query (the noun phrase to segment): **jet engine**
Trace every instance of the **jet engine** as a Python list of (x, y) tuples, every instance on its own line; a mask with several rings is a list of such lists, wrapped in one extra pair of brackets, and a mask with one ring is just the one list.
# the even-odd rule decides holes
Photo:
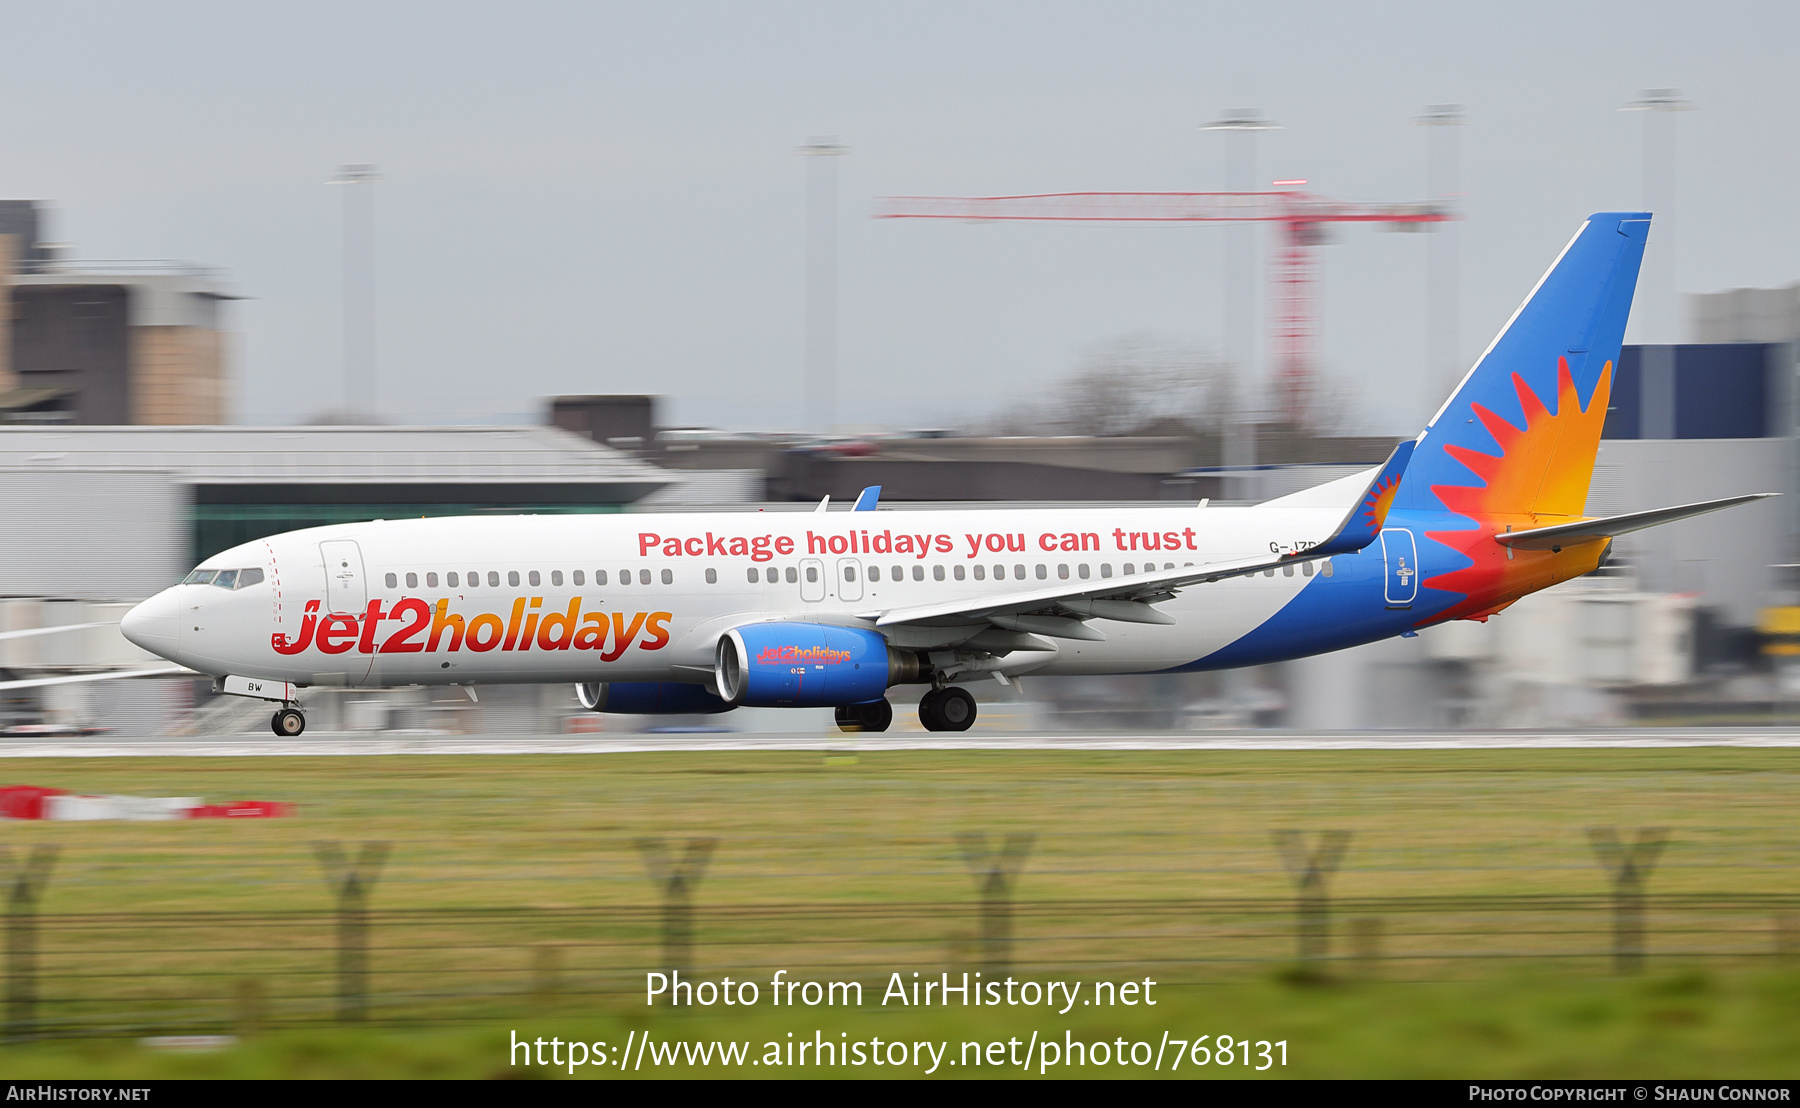
[(843, 706), (881, 700), (890, 685), (920, 680), (921, 666), (917, 653), (892, 648), (883, 636), (871, 630), (795, 622), (770, 622), (739, 626), (722, 635), (717, 648), (715, 677), (722, 698), (734, 705), (796, 707)]
[(699, 685), (671, 682), (629, 682), (589, 683), (576, 684), (577, 697), (585, 710), (604, 713), (649, 715), (696, 714), (715, 714), (732, 710), (736, 705), (724, 701)]

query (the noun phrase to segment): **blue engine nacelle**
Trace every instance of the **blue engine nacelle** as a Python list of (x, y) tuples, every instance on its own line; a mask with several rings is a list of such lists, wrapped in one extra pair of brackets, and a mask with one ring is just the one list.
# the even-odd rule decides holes
[(605, 713), (650, 715), (715, 714), (732, 710), (735, 706), (714, 695), (699, 685), (671, 682), (613, 682), (609, 683), (581, 683), (576, 686), (577, 697), (586, 710)]
[(794, 622), (769, 622), (740, 626), (725, 633), (718, 642), (715, 675), (720, 695), (733, 705), (795, 707), (837, 707), (880, 700), (890, 685), (919, 680), (920, 666), (917, 654), (891, 648), (883, 636), (873, 630)]

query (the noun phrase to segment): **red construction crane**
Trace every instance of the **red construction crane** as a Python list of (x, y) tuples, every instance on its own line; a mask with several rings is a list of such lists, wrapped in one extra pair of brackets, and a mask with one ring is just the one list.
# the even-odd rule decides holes
[(1271, 192), (1079, 192), (991, 197), (889, 197), (878, 200), (875, 217), (977, 221), (1122, 222), (1263, 222), (1283, 225), (1281, 244), (1269, 261), (1276, 305), (1272, 317), (1272, 340), (1277, 363), (1276, 386), (1284, 418), (1297, 427), (1307, 423), (1314, 378), (1313, 343), (1317, 330), (1314, 306), (1315, 248), (1325, 243), (1327, 223), (1377, 223), (1399, 230), (1420, 230), (1455, 217), (1432, 204), (1359, 204), (1330, 200), (1298, 189), (1306, 182), (1281, 182)]

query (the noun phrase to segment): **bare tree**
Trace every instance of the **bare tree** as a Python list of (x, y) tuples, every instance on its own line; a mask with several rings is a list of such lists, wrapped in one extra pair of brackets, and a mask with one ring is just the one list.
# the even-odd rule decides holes
[(1215, 430), (1232, 418), (1238, 407), (1234, 380), (1224, 364), (1207, 352), (1159, 340), (1151, 336), (1129, 336), (1090, 349), (1076, 370), (1049, 388), (1040, 398), (1022, 401), (992, 416), (980, 430), (999, 435), (1067, 435), (1190, 434)]

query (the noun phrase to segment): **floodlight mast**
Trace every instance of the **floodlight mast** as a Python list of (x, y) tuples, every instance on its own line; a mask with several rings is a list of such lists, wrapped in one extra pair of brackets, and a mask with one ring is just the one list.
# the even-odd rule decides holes
[(833, 137), (815, 137), (798, 149), (807, 158), (808, 180), (806, 322), (803, 408), (808, 429), (816, 433), (830, 433), (837, 421), (837, 221), (838, 217), (836, 159), (849, 151)]
[[(1222, 289), (1224, 355), (1240, 378), (1240, 407), (1252, 405), (1258, 373), (1255, 346), (1257, 306), (1255, 280), (1256, 237), (1254, 225), (1240, 225), (1226, 229)], [(1257, 188), (1256, 135), (1280, 128), (1254, 107), (1227, 110), (1221, 117), (1200, 130), (1223, 132), (1225, 141), (1223, 187), (1227, 193), (1251, 192)], [(1226, 465), (1254, 466), (1254, 445), (1248, 458), (1226, 458)], [(1251, 412), (1242, 412), (1242, 419), (1248, 422)]]
[[(373, 186), (381, 177), (374, 164), (343, 164), (327, 184), (345, 186), (343, 197), (343, 285), (344, 419), (375, 421), (379, 408), (376, 373), (376, 332)], [(361, 414), (356, 413), (359, 389), (363, 403)]]
[[(1428, 248), (1427, 299), (1427, 377), (1422, 394), (1429, 396), (1447, 394), (1461, 378), (1464, 367), (1458, 362), (1460, 295), (1457, 231), (1452, 223), (1439, 228)], [(1466, 124), (1466, 111), (1461, 105), (1432, 105), (1414, 122), (1428, 128), (1427, 157), (1427, 189), (1431, 202), (1447, 213), (1456, 213), (1462, 197), (1460, 190), (1460, 154), (1457, 129)]]
[[(1233, 376), (1233, 410), (1227, 413), (1223, 426), (1221, 460), (1231, 480), (1230, 496), (1242, 500), (1261, 500), (1261, 488), (1256, 427), (1260, 415), (1261, 373), (1256, 348), (1258, 305), (1256, 283), (1257, 236), (1255, 226), (1242, 224), (1225, 229), (1221, 301), (1224, 354)], [(1256, 136), (1263, 131), (1280, 129), (1257, 108), (1229, 109), (1218, 119), (1200, 130), (1224, 132), (1223, 187), (1226, 192), (1248, 192), (1257, 188)]]
[(1676, 150), (1675, 113), (1694, 110), (1694, 105), (1673, 88), (1645, 89), (1636, 100), (1625, 105), (1619, 110), (1643, 112), (1643, 205), (1655, 218), (1655, 232), (1646, 248), (1643, 264), (1643, 289), (1650, 295), (1639, 298), (1646, 310), (1639, 313), (1644, 325), (1642, 340), (1652, 344), (1671, 344), (1678, 340), (1675, 276), (1675, 234)]

